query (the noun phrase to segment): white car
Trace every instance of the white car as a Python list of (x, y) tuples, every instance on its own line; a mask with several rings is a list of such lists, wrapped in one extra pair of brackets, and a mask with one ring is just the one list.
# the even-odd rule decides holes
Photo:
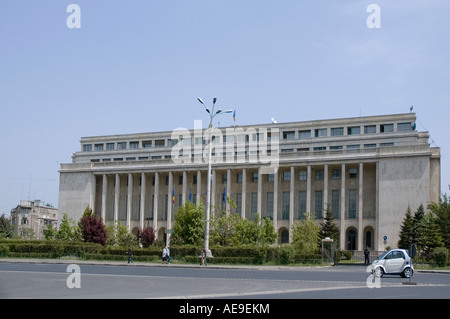
[(414, 269), (412, 264), (412, 260), (409, 255), (407, 250), (403, 249), (393, 249), (384, 253), (373, 262), (371, 266), (372, 268), (372, 273), (377, 277), (381, 277), (385, 274), (393, 274), (400, 275), (405, 278), (409, 278), (414, 274)]

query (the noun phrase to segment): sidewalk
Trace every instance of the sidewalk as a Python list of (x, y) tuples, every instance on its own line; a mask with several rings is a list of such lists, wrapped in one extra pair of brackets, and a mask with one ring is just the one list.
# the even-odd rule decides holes
[[(207, 266), (202, 266), (198, 264), (180, 264), (174, 263), (168, 264), (160, 262), (155, 263), (145, 262), (133, 262), (128, 265), (126, 258), (122, 261), (101, 261), (91, 260), (69, 259), (53, 259), (23, 258), (0, 258), (0, 263), (26, 263), (49, 264), (69, 264), (100, 265), (119, 266), (142, 267), (161, 267), (184, 268), (202, 268), (225, 269), (242, 269), (265, 270), (301, 270), (315, 268), (313, 269), (326, 268), (334, 268), (332, 267), (340, 268), (348, 266), (350, 267), (359, 266), (368, 266), (366, 265), (349, 265), (343, 264), (335, 266), (329, 265), (331, 266), (294, 266), (272, 265), (239, 265), (217, 264), (210, 264)], [(441, 269), (415, 269), (415, 273), (435, 273), (450, 274), (450, 270)]]
[(0, 263), (26, 263), (49, 264), (69, 264), (100, 265), (119, 266), (142, 267), (157, 267), (192, 268), (202, 268), (225, 269), (237, 269), (270, 270), (298, 270), (316, 268), (323, 268), (334, 267), (332, 266), (302, 266), (264, 265), (244, 265), (212, 264), (208, 264), (208, 266), (202, 266), (199, 264), (190, 264), (186, 263), (184, 264), (172, 263), (168, 264), (160, 262), (132, 262), (129, 265), (125, 257), (123, 261), (112, 261), (104, 260), (100, 261), (94, 260), (68, 259), (49, 259), (27, 258), (0, 258)]

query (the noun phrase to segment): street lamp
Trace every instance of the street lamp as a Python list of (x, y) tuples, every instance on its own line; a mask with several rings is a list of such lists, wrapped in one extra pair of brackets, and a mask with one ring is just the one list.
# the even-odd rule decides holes
[(213, 256), (209, 248), (209, 227), (210, 217), (211, 195), (211, 173), (212, 151), (212, 142), (213, 120), (215, 116), (221, 114), (232, 113), (234, 110), (228, 110), (224, 111), (221, 109), (214, 111), (215, 104), (218, 98), (213, 98), (213, 104), (211, 110), (206, 106), (200, 97), (198, 97), (198, 101), (204, 106), (206, 111), (209, 115), (210, 119), (209, 127), (210, 131), (209, 136), (209, 143), (208, 162), (207, 185), (207, 194), (206, 217), (205, 224), (204, 247), (208, 258)]

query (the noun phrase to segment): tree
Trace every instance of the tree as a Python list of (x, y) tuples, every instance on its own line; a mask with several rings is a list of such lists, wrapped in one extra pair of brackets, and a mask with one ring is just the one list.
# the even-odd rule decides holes
[(450, 200), (445, 193), (440, 199), (438, 203), (432, 202), (428, 205), (428, 209), (435, 214), (437, 218), (437, 222), (439, 225), (441, 234), (444, 244), (446, 248), (450, 248)]
[(63, 216), (59, 229), (56, 235), (56, 239), (66, 241), (76, 241), (81, 239), (79, 227), (75, 224), (74, 220), (70, 218), (64, 212)]
[(3, 238), (13, 238), (14, 236), (14, 230), (13, 226), (8, 219), (9, 218), (6, 218), (4, 214), (0, 216), (0, 239)]
[(305, 213), (304, 215), (305, 219), (300, 222), (296, 222), (292, 227), (292, 242), (294, 246), (300, 254), (312, 254), (317, 253), (319, 248), (320, 236), (320, 227), (315, 223), (313, 215), (310, 213)]
[(143, 247), (146, 248), (153, 244), (156, 238), (155, 231), (152, 227), (147, 227), (139, 233), (139, 235), (140, 241)]
[(418, 243), (421, 239), (421, 237), (423, 233), (423, 226), (422, 221), (425, 215), (424, 207), (421, 203), (420, 205), (414, 214), (413, 218), (412, 237), (412, 241), (414, 244), (418, 244)]
[(91, 208), (87, 207), (84, 212), (83, 216), (80, 220), (79, 225), (81, 231), (81, 235), (84, 242), (88, 242), (99, 243), (105, 247), (107, 240), (107, 236), (105, 226), (103, 222), (102, 218), (97, 217)]
[(421, 222), (422, 230), (423, 230), (418, 242), (418, 246), (421, 252), (421, 255), (427, 259), (432, 259), (432, 254), (435, 248), (444, 246), (441, 235), (438, 220), (433, 213), (430, 212), (426, 214)]
[(325, 218), (323, 222), (320, 222), (321, 229), (320, 232), (320, 238), (323, 239), (327, 237), (331, 238), (336, 243), (336, 247), (340, 247), (339, 242), (340, 232), (338, 227), (334, 221), (334, 217), (333, 212), (329, 209), (328, 205), (327, 205)]
[(400, 238), (397, 245), (399, 247), (397, 248), (410, 249), (411, 244), (414, 242), (414, 221), (412, 213), (411, 208), (408, 206), (406, 214), (402, 224), (401, 227), (399, 236)]
[(194, 245), (201, 245), (204, 237), (205, 220), (205, 212), (203, 204), (197, 205), (188, 201), (183, 205), (179, 207), (175, 215), (174, 219), (174, 223), (172, 235), (171, 239), (173, 243), (181, 244)]

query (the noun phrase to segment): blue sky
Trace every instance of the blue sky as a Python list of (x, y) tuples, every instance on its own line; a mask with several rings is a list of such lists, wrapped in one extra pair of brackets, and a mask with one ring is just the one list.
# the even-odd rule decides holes
[[(319, 1), (281, 0), (177, 0), (167, 1), (145, 0), (69, 0), (2, 0), (0, 4), (0, 172), (0, 213), (7, 213), (23, 199), (39, 199), (58, 206), (59, 164), (71, 162), (71, 155), (80, 149), (79, 138), (86, 136), (173, 130), (180, 127), (193, 128), (195, 119), (209, 120), (198, 100), (199, 95), (207, 103), (217, 96), (219, 107), (236, 109), (236, 125), (267, 123), (274, 117), (280, 122), (399, 113), (407, 113), (412, 104), (418, 118), (417, 130), (431, 132), (430, 144), (441, 148), (441, 191), (449, 194), (450, 174), (450, 143), (447, 132), (450, 116), (450, 2), (446, 0), (323, 0)], [(81, 8), (81, 28), (67, 28), (67, 8), (72, 2)], [(366, 10), (371, 3), (377, 4), (381, 11), (381, 28), (368, 28), (366, 21), (370, 14)], [(220, 126), (234, 125), (231, 115), (220, 117)]]

